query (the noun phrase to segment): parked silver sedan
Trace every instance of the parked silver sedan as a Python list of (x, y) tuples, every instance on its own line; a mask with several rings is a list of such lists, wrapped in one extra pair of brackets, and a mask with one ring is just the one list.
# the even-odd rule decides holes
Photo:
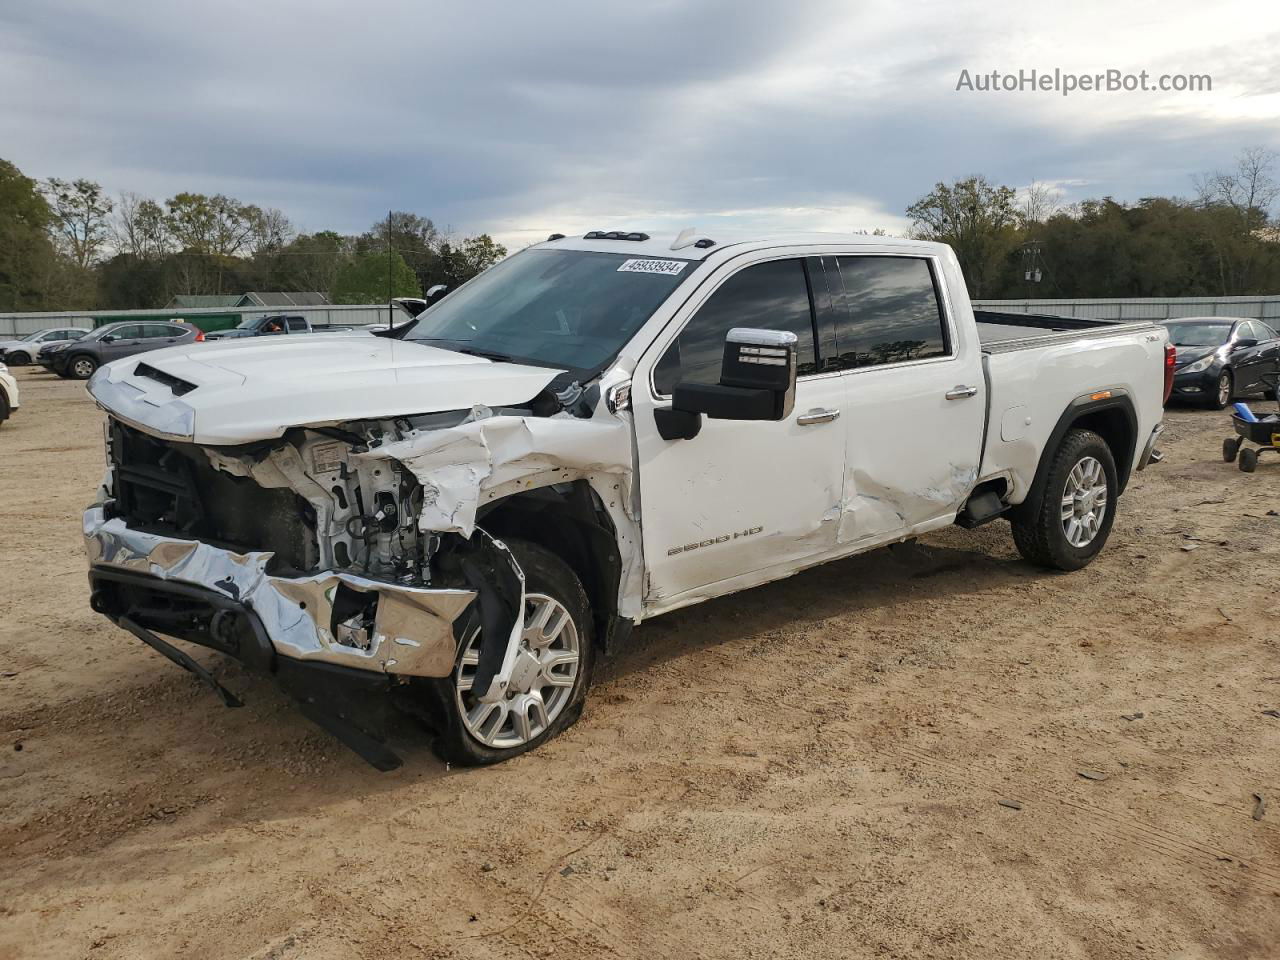
[(91, 331), (87, 329), (63, 327), (40, 330), (21, 338), (0, 341), (0, 361), (11, 366), (21, 366), (35, 362), (39, 351), (48, 344), (77, 340)]

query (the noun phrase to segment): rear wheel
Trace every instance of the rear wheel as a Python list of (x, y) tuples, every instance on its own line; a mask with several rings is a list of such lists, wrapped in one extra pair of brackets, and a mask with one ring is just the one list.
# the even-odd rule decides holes
[(70, 359), (68, 363), (68, 370), (72, 378), (82, 380), (88, 380), (98, 368), (98, 363), (94, 358), (86, 354), (81, 354)]
[(1228, 370), (1223, 370), (1220, 374), (1217, 381), (1214, 394), (1209, 403), (1210, 408), (1220, 410), (1225, 408), (1232, 400), (1234, 391), (1233, 374)]
[(1106, 543), (1114, 518), (1114, 498), (1119, 485), (1111, 450), (1098, 434), (1084, 429), (1071, 429), (1065, 435), (1049, 466), (1044, 487), (1038, 502), (1024, 504), (1012, 520), (1014, 541), (1023, 558), (1039, 565), (1066, 571), (1077, 570), (1087, 565)]
[(525, 575), (524, 629), (510, 686), (501, 699), (491, 703), (481, 701), (472, 690), (482, 638), (476, 606), (463, 621), (459, 654), (451, 676), (429, 681), (438, 731), (432, 748), (446, 762), (470, 766), (498, 763), (533, 749), (564, 730), (580, 717), (590, 680), (594, 659), (593, 631), (589, 603), (579, 579), (562, 559), (538, 545), (516, 540), (505, 541)]

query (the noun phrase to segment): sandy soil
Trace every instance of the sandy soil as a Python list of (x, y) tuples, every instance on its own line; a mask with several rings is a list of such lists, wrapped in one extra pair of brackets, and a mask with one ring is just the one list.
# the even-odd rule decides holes
[[(639, 627), (632, 647), (606, 666), (578, 726), (532, 755), (487, 771), (445, 770), (412, 725), (396, 739), (406, 766), (380, 775), (307, 723), (271, 685), (221, 664), (216, 672), (248, 705), (227, 711), (193, 679), (89, 610), (78, 522), (102, 469), (99, 418), (81, 385), (21, 370), (24, 408), (0, 433), (0, 958), (129, 958), (866, 957), (1280, 957), (1280, 717), (1280, 649), (1272, 625), (1280, 544), (1280, 457), (1247, 476), (1219, 460), (1224, 414), (1171, 412), (1165, 464), (1138, 477), (1125, 497), (1109, 548), (1087, 571), (1050, 576), (1018, 560), (1003, 524), (942, 533), (909, 550), (875, 552)], [(1257, 821), (1255, 793), (1272, 805)]]

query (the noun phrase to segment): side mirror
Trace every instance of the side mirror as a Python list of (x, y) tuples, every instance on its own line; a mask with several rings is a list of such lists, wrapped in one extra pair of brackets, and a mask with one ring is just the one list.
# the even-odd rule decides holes
[(1233, 347), (1240, 349), (1256, 347), (1258, 344), (1257, 338), (1245, 337), (1237, 339), (1233, 343)]
[(448, 286), (440, 283), (429, 288), (426, 292), (425, 299), (428, 306), (433, 304), (444, 296), (448, 291)]
[(101, 340), (104, 343), (110, 343), (114, 342), (118, 338), (111, 334), (107, 334), (102, 337)]
[(733, 328), (726, 336), (719, 384), (679, 383), (674, 387), (671, 409), (654, 411), (660, 435), (665, 439), (692, 439), (700, 431), (702, 414), (714, 419), (780, 421), (786, 419), (793, 411), (797, 368), (797, 336), (792, 332), (747, 328)]

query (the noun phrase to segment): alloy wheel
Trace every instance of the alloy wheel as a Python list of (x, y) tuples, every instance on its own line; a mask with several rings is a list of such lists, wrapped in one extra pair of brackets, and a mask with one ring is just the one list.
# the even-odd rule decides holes
[(1105, 472), (1100, 460), (1087, 455), (1077, 462), (1068, 475), (1061, 499), (1061, 520), (1064, 534), (1069, 543), (1078, 548), (1087, 546), (1093, 541), (1100, 531), (1107, 507), (1107, 486)]
[(579, 672), (580, 652), (579, 632), (567, 608), (553, 597), (543, 594), (526, 594), (524, 625), (510, 685), (503, 699), (490, 703), (480, 701), (471, 691), (479, 660), (480, 630), (476, 628), (469, 636), (455, 673), (455, 702), (465, 729), (477, 741), (491, 748), (504, 749), (522, 746), (546, 731), (568, 704)]

